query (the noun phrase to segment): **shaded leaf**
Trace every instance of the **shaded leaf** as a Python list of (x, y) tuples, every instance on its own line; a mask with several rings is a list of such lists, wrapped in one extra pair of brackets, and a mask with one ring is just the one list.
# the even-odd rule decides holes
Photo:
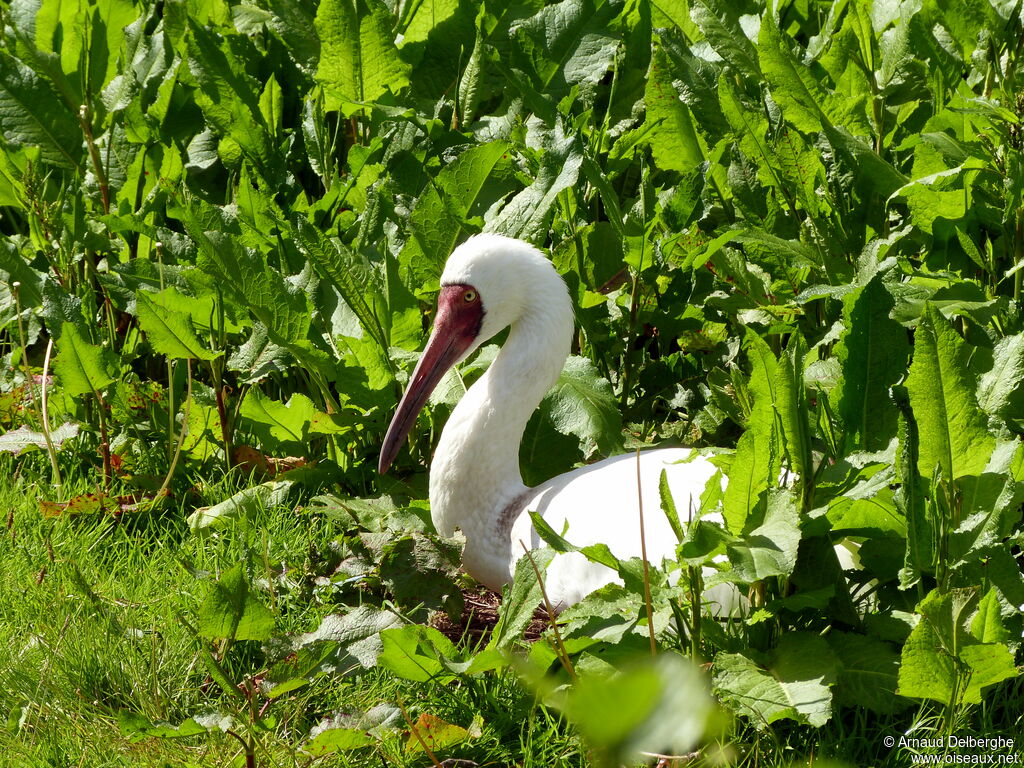
[(828, 722), (832, 714), (832, 694), (830, 687), (835, 680), (837, 665), (835, 656), (824, 639), (814, 634), (797, 632), (782, 635), (767, 667), (761, 666), (747, 654), (733, 653), (719, 653), (715, 658), (714, 690), (757, 724), (770, 724), (781, 719), (789, 719), (819, 727)]

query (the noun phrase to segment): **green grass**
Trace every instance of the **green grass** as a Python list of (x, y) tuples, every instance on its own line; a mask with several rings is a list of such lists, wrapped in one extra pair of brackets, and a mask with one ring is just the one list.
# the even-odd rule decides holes
[[(134, 742), (118, 727), (119, 712), (136, 712), (153, 721), (176, 723), (204, 712), (229, 710), (234, 702), (209, 679), (200, 643), (188, 629), (215, 576), (248, 556), (260, 563), (290, 563), (287, 580), (275, 579), (276, 635), (314, 630), (324, 615), (343, 609), (315, 581), (329, 563), (328, 553), (338, 532), (327, 518), (279, 506), (225, 532), (203, 536), (192, 535), (177, 508), (140, 516), (43, 519), (36, 502), (53, 491), (47, 485), (12, 475), (12, 462), (1, 458), (0, 507), (9, 510), (9, 526), (0, 537), (0, 561), (5, 565), (0, 587), (0, 711), (9, 722), (0, 731), (0, 752), (9, 766), (180, 766), (241, 765), (239, 742), (224, 733), (172, 740), (149, 738)], [(348, 678), (326, 677), (270, 705), (278, 723), (271, 733), (261, 734), (257, 765), (307, 765), (430, 764), (423, 755), (405, 755), (405, 734), (391, 733), (376, 747), (314, 761), (294, 750), (323, 717), (360, 714), (378, 704), (401, 701), (413, 718), (424, 711), (467, 727), (478, 713), (486, 726), (468, 751), (480, 764), (580, 765), (580, 747), (559, 718), (538, 707), (511, 671), (453, 688), (428, 684), (410, 686), (376, 669)], [(223, 664), (234, 680), (250, 678), (263, 669), (264, 658), (257, 642), (239, 642), (229, 652)], [(228, 482), (202, 491), (212, 501), (231, 494)]]
[[(321, 579), (333, 565), (329, 554), (340, 533), (326, 516), (286, 507), (271, 508), (223, 532), (201, 536), (190, 533), (179, 508), (121, 517), (42, 518), (36, 502), (53, 491), (45, 484), (14, 473), (12, 461), (1, 458), (0, 505), (11, 512), (0, 542), (4, 574), (0, 586), (0, 708), (8, 723), (0, 732), (0, 752), (10, 766), (180, 766), (245, 765), (237, 739), (223, 733), (177, 739), (131, 739), (117, 723), (122, 711), (176, 724), (207, 711), (231, 712), (236, 702), (211, 681), (203, 661), (204, 645), (189, 629), (214, 577), (248, 556), (271, 571), (277, 636), (313, 630), (327, 613), (344, 610)], [(350, 765), (430, 765), (426, 755), (406, 753), (406, 724), (385, 733), (374, 747), (315, 758), (295, 751), (315, 725), (325, 717), (355, 717), (380, 704), (401, 704), (413, 719), (424, 712), (465, 727), (478, 723), (480, 735), (448, 754), (484, 765), (573, 766), (590, 764), (586, 749), (558, 714), (539, 704), (510, 668), (475, 678), (462, 676), (454, 685), (402, 682), (380, 668), (347, 677), (325, 676), (269, 705), (275, 727), (261, 734), (255, 760), (261, 766)], [(853, 765), (909, 765), (909, 754), (883, 746), (883, 736), (903, 732), (932, 737), (940, 731), (938, 710), (927, 706), (891, 720), (850, 708), (819, 731), (785, 722), (763, 731), (734, 721), (722, 726), (723, 755), (740, 766), (777, 766), (838, 757)], [(1024, 690), (1019, 679), (1008, 682), (985, 706), (961, 711), (955, 734), (989, 736), (1020, 733), (1024, 726)], [(257, 642), (238, 642), (224, 658), (224, 668), (235, 681), (250, 680), (264, 669), (265, 659)], [(198, 491), (206, 502), (229, 496), (233, 487), (226, 481)], [(282, 561), (290, 564), (286, 579), (278, 578)], [(87, 490), (81, 479), (71, 478), (78, 491)]]
[[(35, 502), (49, 490), (19, 477), (0, 486), (3, 508), (13, 510), (0, 549), (6, 572), (0, 586), (0, 644), (6, 651), (0, 664), (0, 708), (16, 720), (0, 737), (0, 749), (29, 765), (85, 764), (90, 765), (204, 765), (227, 760), (239, 745), (229, 737), (216, 737), (187, 745), (156, 740), (135, 746), (120, 734), (116, 718), (122, 710), (136, 711), (151, 719), (177, 722), (217, 704), (199, 655), (198, 642), (179, 619), (191, 617), (208, 589), (209, 578), (244, 558), (246, 549), (266, 541), (269, 556), (275, 560), (307, 557), (311, 547), (326, 547), (331, 533), (319, 520), (297, 519), (295, 511), (277, 510), (224, 536), (191, 536), (178, 509), (115, 521), (112, 517), (43, 520)], [(279, 617), (280, 628), (292, 632), (315, 624), (327, 606), (293, 601)], [(250, 661), (238, 653), (239, 664)]]

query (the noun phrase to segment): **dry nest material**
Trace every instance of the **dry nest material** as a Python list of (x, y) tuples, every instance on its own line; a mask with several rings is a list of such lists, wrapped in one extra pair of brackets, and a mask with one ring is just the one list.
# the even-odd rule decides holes
[[(432, 615), (429, 624), (455, 643), (462, 643), (471, 648), (479, 647), (487, 643), (491, 633), (498, 620), (498, 610), (501, 599), (501, 595), (483, 587), (463, 588), (464, 607), (461, 615), (457, 621), (452, 621), (445, 612), (437, 612)], [(525, 631), (525, 640), (532, 641), (537, 640), (548, 625), (547, 613), (539, 607)]]

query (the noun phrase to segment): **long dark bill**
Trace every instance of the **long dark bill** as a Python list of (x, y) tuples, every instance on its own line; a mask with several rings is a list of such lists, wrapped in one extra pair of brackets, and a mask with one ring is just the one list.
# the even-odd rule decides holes
[[(449, 297), (443, 294), (439, 302), (439, 312), (429, 340), (388, 428), (381, 450), (378, 469), (382, 475), (388, 471), (414, 424), (419, 413), (442, 377), (472, 344), (479, 326), (468, 334), (462, 323), (449, 312)], [(449, 286), (457, 290), (462, 289), (462, 286)]]

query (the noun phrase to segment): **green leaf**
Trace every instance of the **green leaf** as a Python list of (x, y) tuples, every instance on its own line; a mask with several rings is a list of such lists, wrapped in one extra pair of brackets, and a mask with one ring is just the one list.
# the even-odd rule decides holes
[(820, 636), (802, 632), (792, 632), (782, 635), (767, 667), (763, 667), (747, 654), (735, 653), (719, 653), (714, 660), (714, 689), (717, 694), (736, 707), (739, 712), (759, 723), (770, 724), (781, 719), (789, 719), (821, 728), (832, 716), (832, 694), (830, 687), (835, 681), (837, 666), (835, 656), (826, 641)]
[(222, 136), (233, 140), (258, 171), (264, 180), (274, 186), (283, 180), (283, 162), (272, 141), (259, 104), (260, 85), (245, 72), (245, 68), (228, 45), (219, 41), (214, 33), (203, 28), (189, 19), (188, 60), (190, 70), (199, 86), (196, 96), (196, 101), (210, 125)]
[(1012, 533), (1021, 519), (1022, 513), (1021, 503), (1024, 499), (1024, 484), (1008, 478), (1005, 473), (988, 471), (978, 476), (968, 476), (960, 479), (958, 489), (962, 506), (960, 513), (962, 521), (948, 536), (948, 544), (945, 556), (947, 564), (954, 566), (975, 561), (986, 548), (1005, 546), (1005, 541)]
[[(692, 138), (689, 133), (692, 127), (698, 144), (691, 147), (691, 151), (700, 150), (701, 160), (707, 159), (712, 161), (708, 171), (714, 171), (718, 158), (715, 154), (719, 149), (708, 151), (705, 142), (718, 141), (728, 130), (728, 124), (721, 112), (717, 91), (717, 86), (722, 67), (695, 54), (688, 40), (673, 29), (659, 29), (655, 39), (667, 56), (666, 62), (656, 62), (652, 51), (648, 79), (655, 74), (655, 69), (667, 63), (668, 71), (657, 72), (657, 76), (662, 84), (671, 83), (671, 89), (661, 92), (666, 96), (674, 92), (679, 100), (689, 109), (690, 127), (680, 122), (680, 128), (689, 134), (682, 139), (685, 145), (690, 145)], [(654, 126), (654, 122), (647, 118), (645, 125)], [(644, 96), (651, 86), (649, 81)]]
[(937, 309), (929, 304), (916, 331), (913, 360), (907, 381), (907, 387), (920, 434), (919, 470), (923, 476), (931, 478), (937, 466), (946, 480), (982, 473), (995, 445), (994, 437), (987, 432), (985, 420), (975, 398), (975, 383), (968, 364), (969, 351), (964, 341)]
[(419, 94), (421, 98), (436, 99), (446, 93), (450, 98), (454, 74), (462, 71), (458, 92), (458, 103), (462, 111), (464, 126), (472, 122), (474, 95), (467, 93), (482, 85), (485, 73), (481, 65), (488, 32), (483, 26), (484, 19), (493, 18), (484, 6), (460, 0), (425, 0), (414, 5), (402, 7), (404, 28), (398, 54), (410, 67), (411, 92)]
[(847, 446), (853, 449), (875, 451), (884, 449), (896, 431), (897, 411), (887, 391), (904, 373), (910, 348), (906, 330), (889, 315), (895, 305), (880, 276), (876, 275), (862, 289), (845, 300), (844, 315), (846, 331), (836, 348), (836, 355), (841, 362), (843, 374), (836, 388), (837, 410), (843, 422)]
[(901, 485), (894, 495), (895, 504), (906, 520), (907, 530), (906, 536), (907, 544), (904, 565), (899, 574), (901, 588), (905, 589), (916, 583), (922, 574), (933, 570), (936, 544), (936, 532), (924, 500), (922, 479), (918, 468), (919, 464), (920, 442), (917, 423), (905, 387), (897, 386), (892, 391), (894, 400), (899, 410), (897, 469)]
[(621, 575), (625, 575), (623, 565), (612, 553), (608, 545), (602, 542), (581, 547), (572, 544), (556, 532), (550, 526), (539, 513), (531, 511), (530, 516), (534, 527), (541, 539), (556, 552), (561, 554), (573, 552), (583, 553), (589, 560), (603, 565), (610, 569), (619, 571)]
[[(31, 448), (43, 450), (47, 449), (46, 436), (41, 432), (32, 431), (27, 425), (23, 425), (18, 428), (7, 431), (0, 435), (0, 453), (10, 453), (18, 455)], [(63, 441), (77, 437), (80, 425), (67, 422), (59, 427), (51, 430), (49, 437), (54, 449), (59, 450)]]
[[(222, 355), (222, 351), (214, 352), (206, 348), (196, 335), (189, 315), (166, 308), (155, 303), (149, 292), (139, 291), (136, 295), (136, 307), (140, 325), (152, 346), (158, 353), (171, 358), (185, 359), (211, 360)], [(172, 287), (163, 293), (174, 291)]]
[(591, 675), (583, 677), (570, 688), (565, 700), (565, 712), (590, 746), (598, 751), (607, 765), (637, 764), (642, 752), (656, 751), (666, 754), (687, 754), (703, 736), (713, 710), (713, 705), (702, 676), (693, 664), (674, 653), (666, 653), (655, 658), (636, 663), (611, 676)]
[(247, 4), (233, 5), (231, 9), (236, 29), (243, 34), (256, 34), (262, 32), (263, 25), (281, 40), (291, 55), (306, 73), (315, 69), (320, 46), (314, 25), (314, 9), (299, 0), (269, 0), (261, 7)]
[(774, 489), (768, 492), (768, 501), (764, 522), (742, 538), (727, 545), (728, 555), (738, 578), (748, 584), (773, 576), (787, 576), (792, 573), (795, 566), (801, 536), (797, 501), (789, 489)]
[(220, 716), (215, 713), (194, 718), (190, 718), (175, 726), (165, 722), (152, 722), (141, 714), (124, 710), (118, 714), (118, 723), (121, 731), (129, 736), (133, 742), (146, 738), (156, 738), (173, 739), (206, 734), (215, 729), (224, 730), (231, 728), (233, 723), (232, 719), (228, 716)]
[(386, 351), (391, 347), (385, 327), (386, 304), (380, 279), (367, 261), (336, 238), (330, 238), (319, 229), (299, 218), (292, 233), (296, 244), (305, 257), (312, 263), (318, 274), (331, 281), (349, 307), (359, 320), (360, 324), (380, 350)]
[[(757, 511), (764, 493), (768, 487), (766, 470), (772, 459), (769, 448), (765, 441), (758, 439), (758, 432), (753, 428), (749, 428), (740, 436), (728, 475), (728, 481), (723, 500), (723, 515), (726, 528), (735, 535), (741, 533), (749, 516)], [(773, 429), (773, 422), (769, 421), (766, 425), (768, 429)]]
[(718, 81), (718, 97), (723, 115), (732, 131), (737, 136), (743, 153), (749, 158), (758, 162), (759, 175), (766, 172), (769, 181), (774, 179), (772, 168), (775, 159), (770, 155), (766, 141), (768, 122), (762, 112), (750, 106), (742, 99), (735, 83), (727, 73), (723, 72)]
[(329, 728), (321, 731), (314, 737), (302, 745), (302, 751), (314, 756), (319, 756), (356, 749), (374, 744), (376, 740), (364, 731), (346, 728)]
[(219, 528), (224, 526), (232, 521), (256, 511), (269, 508), (287, 503), (297, 483), (296, 478), (283, 475), (282, 479), (278, 479), (239, 491), (225, 500), (211, 506), (197, 508), (187, 519), (190, 530), (197, 531), (210, 527)]
[[(410, 754), (422, 753), (425, 749), (436, 750), (447, 749), (457, 744), (463, 743), (479, 735), (479, 728), (475, 734), (473, 731), (451, 723), (428, 713), (422, 713), (416, 721), (416, 733), (410, 733), (406, 740), (405, 753)], [(477, 714), (474, 719), (479, 722), (483, 719)]]
[(262, 323), (254, 323), (250, 337), (232, 352), (227, 361), (227, 368), (240, 374), (239, 381), (243, 384), (253, 384), (273, 373), (282, 374), (288, 369), (289, 363), (294, 364), (293, 359), (285, 348), (270, 341), (268, 330)]
[(281, 87), (275, 76), (271, 76), (267, 81), (259, 100), (259, 108), (265, 122), (271, 134), (275, 135), (280, 133), (282, 125), (283, 95)]
[(79, 168), (82, 160), (82, 133), (77, 119), (50, 81), (39, 75), (21, 61), (14, 58), (6, 49), (0, 52), (0, 130), (6, 143), (15, 147), (39, 147), (46, 162), (59, 166), (74, 169)]
[(245, 426), (251, 429), (259, 436), (263, 445), (274, 445), (278, 443), (293, 443), (308, 444), (310, 433), (333, 434), (344, 432), (346, 428), (331, 420), (327, 414), (317, 410), (313, 403), (307, 396), (300, 393), (293, 394), (286, 403), (271, 399), (257, 389), (251, 389), (243, 401), (240, 411), (241, 417), (246, 420)]
[(429, 612), (442, 609), (452, 618), (459, 616), (463, 608), (462, 594), (456, 580), (462, 557), (462, 546), (449, 540), (438, 539), (414, 532), (406, 535), (388, 534), (388, 541), (381, 550), (378, 567), (381, 580), (393, 597), (394, 603), (407, 611), (407, 615), (426, 619)]
[(1017, 678), (1020, 674), (1015, 664), (1015, 655), (1005, 643), (982, 643), (975, 645), (969, 645), (961, 651), (961, 660), (969, 670), (969, 679), (961, 699), (964, 704), (981, 704), (982, 694), (985, 688), (1005, 680)]
[(753, 44), (747, 37), (732, 6), (720, 0), (694, 0), (690, 8), (690, 18), (701, 30), (710, 45), (733, 69), (745, 78), (758, 81), (762, 78), (757, 52)]
[(98, 393), (107, 386), (115, 381), (118, 374), (119, 362), (117, 355), (109, 349), (91, 344), (84, 339), (76, 326), (64, 321), (58, 346), (58, 354), (54, 364), (54, 371), (61, 381), (65, 391), (72, 396)]
[(900, 655), (890, 644), (874, 638), (853, 633), (832, 631), (826, 638), (839, 663), (835, 696), (838, 704), (851, 707), (863, 707), (880, 714), (893, 714), (907, 708), (911, 702), (896, 695)]
[[(476, 117), (481, 101), (486, 94), (485, 85), (485, 34), (482, 24), (487, 15), (485, 6), (481, 6), (474, 23), (475, 38), (470, 55), (459, 80), (457, 95), (463, 124), (471, 124)], [(460, 52), (460, 56), (464, 51), (464, 47)]]
[(318, 8), (314, 25), (321, 42), (320, 56), (316, 77), (328, 94), (326, 109), (337, 110), (343, 100), (363, 103), (376, 101), (387, 92), (397, 94), (409, 84), (408, 67), (399, 57), (394, 41), (391, 18), (387, 6), (380, 0), (324, 0)]
[(412, 235), (399, 257), (403, 270), (409, 272), (411, 286), (435, 285), (439, 279), (445, 261), (455, 247), (464, 231), (466, 222), (495, 166), (509, 150), (509, 143), (499, 141), (477, 145), (460, 153), (452, 162), (443, 166), (432, 182), (427, 185), (417, 201), (410, 217)]
[(324, 673), (335, 673), (339, 670), (346, 671), (349, 666), (368, 669), (374, 667), (382, 650), (381, 632), (404, 625), (403, 619), (391, 611), (361, 605), (344, 614), (331, 614), (324, 617), (316, 630), (299, 635), (293, 640), (292, 648), (300, 657), (300, 663), (306, 656), (312, 663), (312, 669), (306, 670), (309, 677)]
[(378, 665), (388, 670), (402, 679), (417, 682), (426, 682), (432, 680), (441, 684), (452, 679), (442, 662), (443, 657), (453, 658), (459, 655), (453, 644), (437, 630), (429, 626), (417, 625), (408, 625), (403, 627), (386, 629), (380, 633), (382, 651), (377, 661)]
[(554, 387), (547, 394), (541, 404), (540, 411), (560, 433), (578, 438), (582, 449), (588, 456), (594, 452), (604, 455), (614, 453), (621, 448), (621, 417), (610, 383), (602, 377), (592, 362), (587, 358), (573, 355), (568, 358)]
[(818, 252), (811, 246), (797, 240), (787, 240), (760, 229), (751, 229), (734, 233), (731, 241), (744, 244), (746, 251), (760, 257), (759, 262), (775, 264), (784, 267), (820, 267), (822, 259)]
[(805, 133), (816, 133), (822, 130), (823, 126), (831, 122), (822, 109), (830, 100), (830, 95), (808, 68), (797, 62), (790, 51), (789, 43), (783, 35), (772, 13), (766, 13), (762, 15), (757, 49), (762, 72), (774, 99), (781, 108), (786, 119), (799, 130)]
[(485, 231), (494, 232), (538, 244), (544, 240), (559, 194), (577, 182), (583, 159), (578, 136), (565, 134), (562, 125), (543, 134), (541, 141), (543, 152), (540, 158), (540, 167), (532, 184), (517, 194), (486, 227)]
[[(216, 280), (226, 295), (248, 307), (251, 313), (266, 326), (273, 340), (295, 353), (310, 350), (308, 338), (312, 312), (307, 292), (296, 277), (308, 277), (307, 273), (289, 278), (269, 265), (264, 255), (255, 249), (244, 247), (230, 229), (237, 224), (230, 212), (215, 208), (194, 198), (187, 198), (182, 214), (186, 230), (200, 250), (195, 262), (205, 272)], [(206, 229), (212, 224), (218, 229)]]
[(538, 86), (547, 95), (557, 98), (572, 84), (596, 85), (602, 80), (614, 61), (619, 41), (611, 32), (611, 22), (622, 9), (621, 0), (562, 0), (546, 6), (532, 17), (516, 24), (514, 31), (518, 43), (516, 47), (534, 75)]
[(659, 479), (659, 493), (662, 511), (664, 512), (669, 521), (670, 525), (678, 540), (681, 544), (685, 537), (675, 502), (672, 496), (667, 477), (667, 471), (662, 469)]
[[(1012, 654), (1005, 644), (982, 642), (968, 630), (967, 617), (976, 601), (976, 590), (960, 589), (946, 594), (934, 589), (917, 608), (922, 616), (903, 648), (899, 677), (899, 693), (905, 696), (930, 699), (953, 706), (981, 703), (982, 688), (1018, 675)], [(971, 627), (984, 633), (984, 621)]]
[[(946, 168), (909, 181), (891, 193), (890, 198), (902, 197), (910, 210), (914, 224), (928, 234), (932, 234), (936, 220), (941, 219), (955, 221), (963, 218), (967, 210), (968, 202), (968, 194), (962, 189), (944, 189), (952, 184), (947, 181), (954, 180), (968, 170), (977, 170), (977, 160), (954, 168)], [(927, 144), (921, 144), (918, 151), (925, 150), (936, 152)]]
[(1008, 417), (1011, 404), (1016, 402), (1015, 396), (1019, 395), (1024, 377), (1024, 333), (1000, 339), (996, 344), (993, 354), (993, 367), (980, 377), (977, 394), (979, 406), (988, 414)]
[(758, 515), (763, 506), (764, 492), (775, 483), (780, 473), (779, 454), (776, 435), (775, 404), (776, 400), (777, 362), (766, 342), (748, 330), (746, 337), (747, 351), (752, 364), (749, 391), (754, 403), (744, 403), (744, 408), (749, 410), (746, 429), (739, 439), (733, 461), (727, 475), (728, 481), (723, 500), (723, 515), (728, 531), (737, 535), (743, 532), (749, 518), (758, 519)]
[[(519, 643), (526, 628), (532, 619), (537, 606), (543, 603), (541, 587), (534, 570), (534, 564), (543, 576), (555, 553), (552, 549), (545, 548), (530, 550), (530, 558), (524, 555), (517, 560), (512, 583), (504, 588), (498, 618), (487, 647), (491, 649), (507, 649)], [(536, 527), (538, 517), (534, 517), (534, 523)]]
[(781, 109), (785, 119), (802, 132), (811, 134), (824, 132), (844, 163), (856, 176), (858, 183), (887, 197), (907, 182), (905, 177), (879, 156), (873, 148), (854, 134), (868, 134), (869, 129), (865, 122), (862, 98), (852, 98), (828, 91), (823, 85), (823, 81), (812, 69), (796, 59), (790, 49), (790, 43), (780, 30), (772, 13), (762, 15), (758, 45), (758, 52), (762, 71), (772, 96)]
[(787, 348), (779, 358), (776, 370), (777, 411), (782, 425), (783, 440), (790, 467), (797, 475), (800, 483), (810, 482), (813, 471), (811, 436), (809, 417), (811, 411), (804, 385), (804, 359), (807, 353), (806, 344), (800, 334), (794, 334)]
[(245, 571), (245, 564), (240, 562), (224, 573), (213, 587), (198, 612), (198, 631), (201, 636), (217, 639), (224, 638), (234, 640), (263, 640), (269, 637), (274, 627), (274, 618), (267, 607), (250, 594), (250, 586)]
[(705, 153), (695, 129), (694, 116), (689, 106), (682, 102), (674, 84), (672, 69), (663, 45), (654, 46), (644, 98), (646, 113), (645, 121), (652, 127), (649, 139), (654, 156), (659, 167), (669, 170), (688, 171), (704, 161)]
[(971, 634), (979, 641), (983, 643), (1006, 643), (1011, 639), (1010, 634), (1004, 625), (1001, 614), (1001, 606), (995, 589), (990, 589), (982, 598), (979, 603), (977, 612), (971, 620), (970, 627)]

